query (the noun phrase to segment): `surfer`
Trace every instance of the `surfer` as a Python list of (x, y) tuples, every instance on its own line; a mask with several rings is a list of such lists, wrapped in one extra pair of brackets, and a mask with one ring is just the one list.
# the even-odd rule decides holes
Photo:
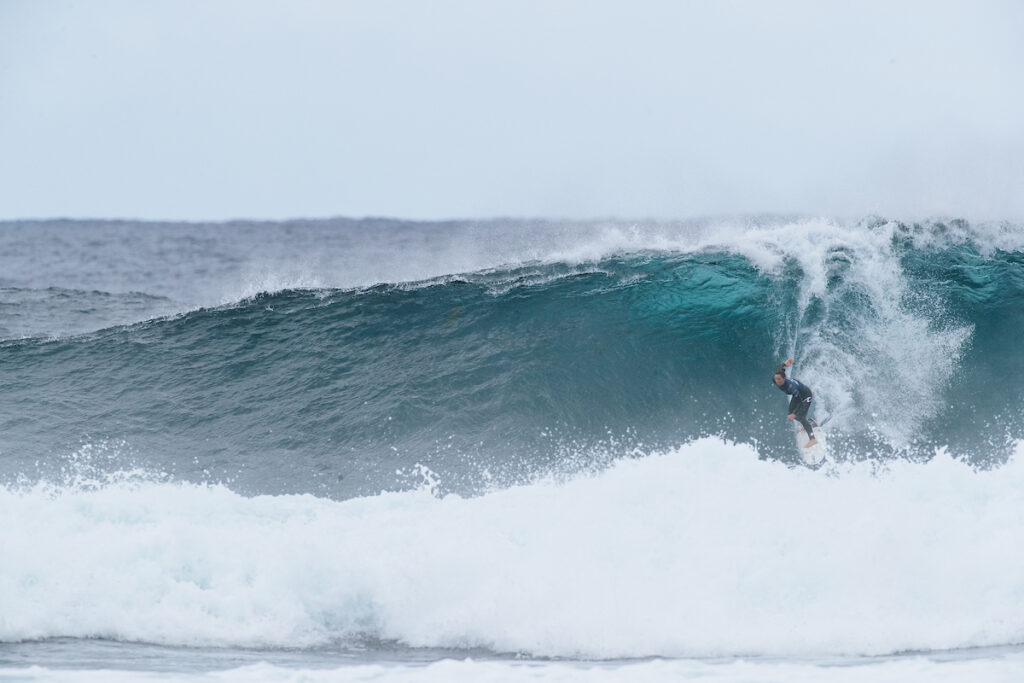
[(776, 369), (773, 380), (776, 386), (785, 393), (792, 396), (789, 404), (787, 420), (796, 420), (802, 425), (810, 439), (804, 447), (808, 448), (818, 443), (812, 431), (812, 422), (807, 416), (812, 403), (813, 395), (811, 389), (804, 384), (794, 379), (786, 377), (786, 368), (792, 366), (794, 360), (788, 359)]

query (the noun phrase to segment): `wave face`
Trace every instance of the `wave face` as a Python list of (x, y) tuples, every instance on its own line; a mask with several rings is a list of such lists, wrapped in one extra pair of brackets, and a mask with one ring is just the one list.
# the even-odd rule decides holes
[[(227, 480), (246, 493), (314, 492), (335, 497), (370, 494), (405, 485), (394, 473), (423, 465), (439, 475), (446, 489), (466, 493), (528, 480), (541, 473), (604, 465), (634, 448), (659, 450), (708, 434), (756, 445), (763, 456), (795, 463), (790, 434), (784, 427), (784, 396), (771, 385), (771, 370), (786, 356), (798, 360), (792, 374), (815, 389), (818, 419), (828, 418), (836, 460), (929, 455), (946, 446), (980, 464), (1000, 463), (1023, 432), (1020, 336), (1024, 333), (1024, 269), (1021, 252), (994, 246), (1013, 232), (996, 230), (986, 244), (964, 224), (921, 227), (884, 223), (845, 227), (808, 222), (693, 236), (685, 247), (636, 248), (576, 261), (533, 262), (417, 281), (352, 288), (285, 289), (227, 304), (63, 338), (30, 338), (5, 342), (7, 475), (28, 476), (37, 464), (52, 481), (53, 450), (74, 453), (76, 444), (88, 444), (93, 468), (112, 458), (122, 468), (127, 460), (191, 481)], [(135, 294), (120, 309), (161, 304), (155, 295)]]
[[(196, 645), (311, 647), (333, 642), (395, 642), (422, 647), (478, 647), (567, 657), (700, 656), (747, 653), (873, 653), (1018, 643), (1024, 640), (1021, 557), (1008, 541), (1024, 532), (1020, 450), (1024, 421), (1024, 230), (1012, 225), (770, 219), (649, 226), (520, 223), (419, 225), (372, 221), (214, 226), (51, 223), (7, 225), (0, 235), (4, 255), (0, 482), (0, 547), (18, 550), (0, 580), (0, 641), (71, 636)], [(772, 371), (787, 356), (797, 359), (792, 375), (814, 388), (817, 419), (828, 421), (830, 460), (820, 472), (802, 468)]]

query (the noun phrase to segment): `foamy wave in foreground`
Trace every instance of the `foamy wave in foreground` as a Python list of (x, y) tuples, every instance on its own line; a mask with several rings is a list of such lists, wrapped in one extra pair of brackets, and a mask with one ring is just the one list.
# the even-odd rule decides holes
[(395, 683), (409, 682), (478, 683), (528, 681), (556, 681), (560, 683), (605, 683), (627, 681), (634, 683), (658, 683), (669, 680), (696, 680), (719, 683), (759, 681), (783, 681), (790, 683), (902, 683), (908, 682), (957, 683), (976, 681), (1017, 683), (1024, 668), (1024, 655), (1014, 652), (996, 658), (980, 660), (968, 658), (935, 661), (921, 656), (896, 659), (833, 662), (745, 661), (711, 662), (688, 660), (658, 660), (630, 663), (588, 664), (559, 662), (446, 660), (423, 665), (400, 666), (375, 664), (346, 666), (338, 669), (293, 669), (260, 664), (230, 670), (196, 674), (104, 670), (66, 671), (36, 667), (24, 669), (0, 669), (0, 680), (109, 683), (170, 680), (217, 683), (292, 682), (314, 683), (344, 680)]
[(98, 637), (171, 644), (305, 647), (352, 638), (370, 637), (429, 647), (482, 647), (497, 651), (576, 657), (880, 654), (905, 651), (1024, 643), (1024, 456), (1021, 442), (1005, 467), (975, 471), (943, 453), (927, 464), (890, 463), (883, 472), (870, 465), (818, 473), (762, 460), (748, 447), (705, 438), (668, 453), (620, 461), (602, 474), (497, 491), (478, 498), (434, 497), (428, 489), (337, 502), (306, 495), (244, 498), (221, 486), (134, 482), (93, 489), (0, 490), (0, 542), (5, 558), (0, 571), (0, 641), (57, 637)]

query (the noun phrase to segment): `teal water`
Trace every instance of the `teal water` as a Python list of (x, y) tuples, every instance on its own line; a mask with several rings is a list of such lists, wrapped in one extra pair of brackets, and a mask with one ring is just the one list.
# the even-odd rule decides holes
[[(686, 253), (646, 249), (569, 262), (536, 261), (411, 281), (351, 288), (303, 287), (256, 293), (237, 301), (56, 338), (33, 336), (3, 341), (6, 454), (1, 472), (5, 478), (53, 478), (67, 462), (58, 457), (88, 443), (92, 467), (142, 466), (188, 481), (229, 481), (244, 492), (307, 492), (343, 498), (406, 486), (402, 473), (419, 463), (439, 474), (447, 489), (465, 493), (527, 480), (541, 473), (600, 466), (637, 446), (664, 448), (708, 433), (758, 445), (763, 457), (795, 462), (790, 441), (778, 427), (783, 397), (770, 388), (770, 372), (783, 357), (796, 356), (795, 375), (816, 389), (819, 420), (830, 416), (836, 458), (929, 457), (936, 447), (951, 446), (981, 464), (997, 464), (1022, 433), (1019, 340), (1024, 330), (1024, 265), (1022, 253), (942, 238), (943, 227), (931, 227), (928, 244), (919, 245), (912, 228), (859, 225), (849, 231), (887, 231), (885, 253), (857, 253), (858, 241), (825, 247), (811, 266), (801, 262), (800, 247), (767, 273), (744, 255), (709, 246)], [(69, 317), (100, 309), (95, 299), (117, 299), (120, 313), (138, 316), (171, 303), (161, 291), (123, 293), (49, 289), (13, 292), (27, 310), (42, 297), (66, 299)]]

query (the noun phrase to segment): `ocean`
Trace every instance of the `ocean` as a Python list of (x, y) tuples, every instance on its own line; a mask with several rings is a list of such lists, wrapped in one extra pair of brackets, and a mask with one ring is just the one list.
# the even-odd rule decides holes
[[(515, 220), (416, 222), (376, 219), (203, 223), (62, 220), (0, 222), (0, 681), (46, 680), (711, 681), (1020, 681), (1024, 669), (1024, 226), (1007, 222), (859, 220), (766, 216), (679, 222)], [(817, 469), (803, 465), (772, 370), (793, 357), (792, 375), (814, 389), (814, 415), (828, 433), (828, 459)]]

